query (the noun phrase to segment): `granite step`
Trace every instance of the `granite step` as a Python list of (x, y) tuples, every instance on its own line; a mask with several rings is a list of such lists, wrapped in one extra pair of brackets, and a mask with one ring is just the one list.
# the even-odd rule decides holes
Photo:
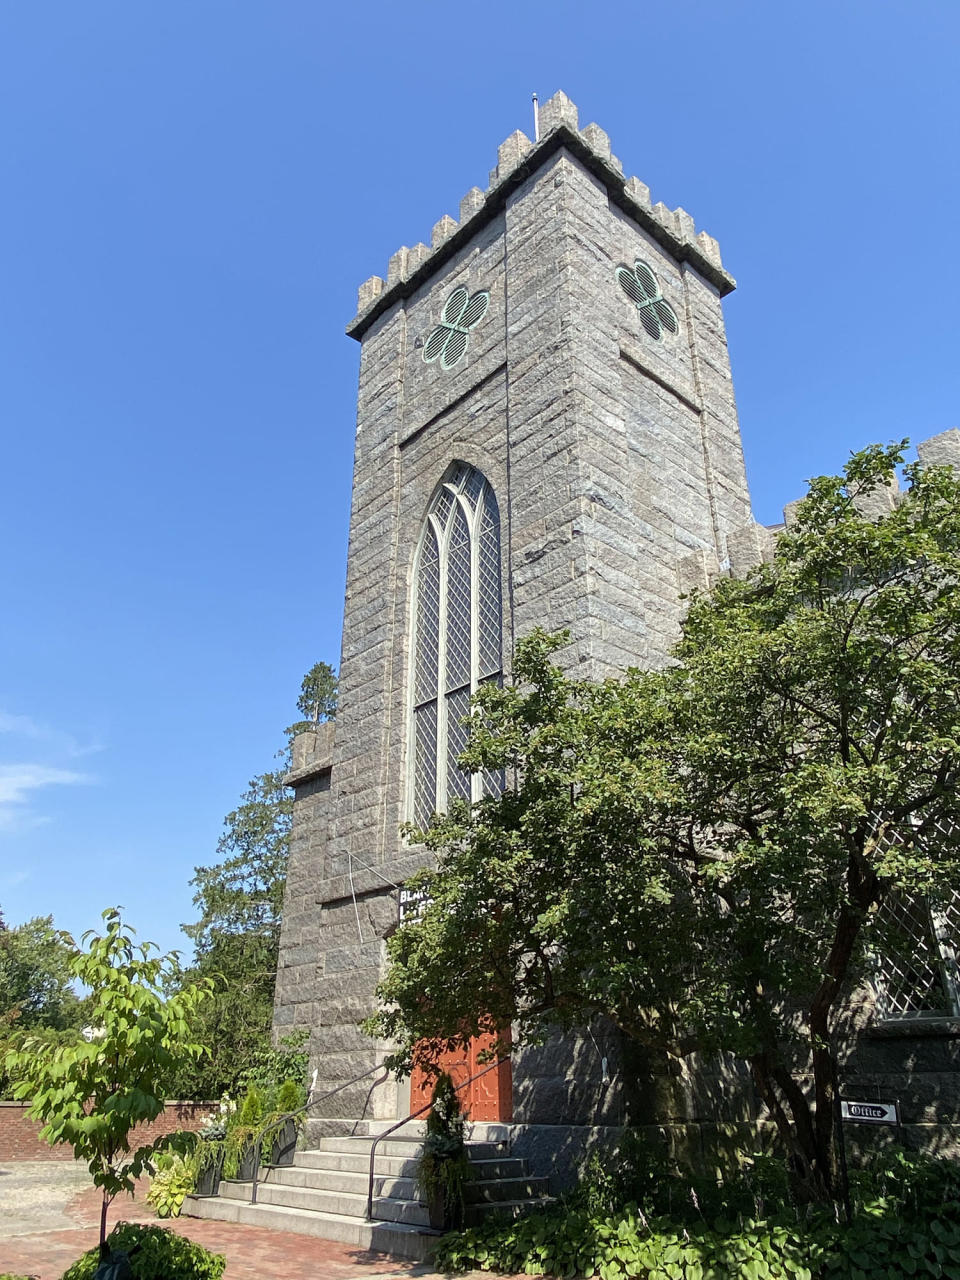
[[(354, 1176), (362, 1178), (365, 1187), (369, 1172), (369, 1155), (355, 1155), (320, 1152), (297, 1152), (294, 1164), (289, 1166), (264, 1166), (260, 1175), (262, 1180), (284, 1181), (291, 1177), (294, 1183), (300, 1185), (322, 1185), (308, 1181), (311, 1174), (332, 1176), (342, 1178), (345, 1186)], [(526, 1161), (513, 1156), (496, 1159), (470, 1160), (476, 1180), (523, 1177), (526, 1173)], [(376, 1177), (415, 1177), (417, 1163), (415, 1157), (381, 1157), (378, 1151), (376, 1159)]]
[[(361, 1194), (343, 1190), (268, 1183), (260, 1183), (257, 1192), (257, 1203), (275, 1205), (347, 1217), (365, 1218), (367, 1204), (366, 1187)], [(545, 1203), (547, 1199), (542, 1179), (537, 1187), (531, 1181), (512, 1180), (506, 1183), (470, 1184), (466, 1190), (468, 1221), (503, 1211), (512, 1212), (516, 1206), (531, 1207), (531, 1202)], [(373, 1204), (373, 1219), (426, 1226), (428, 1222), (428, 1208), (417, 1197), (412, 1180), (404, 1180), (400, 1195), (394, 1196), (384, 1192), (376, 1192)], [(251, 1183), (225, 1180), (220, 1184), (219, 1199), (243, 1203), (250, 1203)]]
[[(350, 1133), (323, 1134), (316, 1146), (296, 1152), (293, 1165), (263, 1167), (257, 1189), (257, 1204), (251, 1204), (252, 1183), (224, 1179), (218, 1197), (187, 1197), (184, 1213), (225, 1221), (255, 1222), (384, 1250), (405, 1257), (428, 1257), (431, 1233), (427, 1207), (419, 1199), (415, 1183), (416, 1161), (423, 1143), (423, 1125), (409, 1125), (385, 1138), (377, 1148), (372, 1222), (366, 1221), (372, 1137), (390, 1127), (388, 1123), (365, 1122), (374, 1132), (361, 1133), (360, 1122), (349, 1125)], [(506, 1126), (490, 1124), (471, 1126), (477, 1137), (466, 1145), (474, 1176), (465, 1189), (467, 1225), (475, 1224), (489, 1217), (516, 1217), (534, 1207), (551, 1203), (545, 1178), (530, 1176), (525, 1161), (511, 1155)]]
[[(324, 1137), (319, 1147), (311, 1148), (311, 1152), (366, 1155), (369, 1159), (372, 1142), (370, 1137)], [(422, 1139), (412, 1136), (404, 1138), (395, 1135), (382, 1141), (376, 1148), (377, 1160), (382, 1156), (396, 1156), (414, 1159), (422, 1143)], [(480, 1141), (467, 1143), (468, 1153), (471, 1159), (487, 1159), (502, 1158), (508, 1155), (508, 1144), (505, 1140), (494, 1142)], [(298, 1152), (298, 1156), (310, 1154), (307, 1150)]]
[(234, 1199), (189, 1196), (184, 1200), (183, 1214), (193, 1217), (267, 1227), (276, 1230), (314, 1236), (418, 1261), (427, 1260), (431, 1255), (439, 1233), (426, 1228), (395, 1222), (368, 1222), (359, 1218), (291, 1207), (259, 1203), (255, 1205)]

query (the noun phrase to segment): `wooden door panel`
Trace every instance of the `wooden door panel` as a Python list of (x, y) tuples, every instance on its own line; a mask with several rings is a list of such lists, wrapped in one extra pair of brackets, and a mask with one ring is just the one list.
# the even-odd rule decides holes
[[(512, 1078), (511, 1065), (509, 1059), (472, 1082), (458, 1093), (462, 1112), (466, 1120), (508, 1122), (512, 1120)], [(469, 1040), (466, 1047), (442, 1053), (437, 1064), (440, 1070), (449, 1074), (456, 1087), (491, 1065), (492, 1059), (480, 1061), (482, 1055), (495, 1047), (497, 1040), (495, 1033), (484, 1033)], [(410, 1110), (414, 1112), (431, 1102), (436, 1076), (423, 1068), (415, 1067), (411, 1075)]]

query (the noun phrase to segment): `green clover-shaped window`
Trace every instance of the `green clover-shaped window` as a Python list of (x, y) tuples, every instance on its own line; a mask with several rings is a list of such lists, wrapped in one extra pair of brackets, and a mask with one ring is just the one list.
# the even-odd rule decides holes
[(441, 311), (441, 321), (432, 332), (423, 349), (423, 361), (429, 364), (439, 360), (442, 368), (448, 369), (457, 363), (467, 349), (469, 334), (483, 319), (489, 303), (489, 291), (480, 291), (471, 296), (465, 286), (458, 286), (451, 294)]
[(616, 276), (621, 288), (637, 307), (642, 325), (648, 335), (655, 340), (661, 340), (664, 330), (675, 335), (680, 330), (674, 309), (664, 300), (659, 282), (652, 268), (644, 260), (637, 259), (632, 269), (622, 265), (617, 267)]

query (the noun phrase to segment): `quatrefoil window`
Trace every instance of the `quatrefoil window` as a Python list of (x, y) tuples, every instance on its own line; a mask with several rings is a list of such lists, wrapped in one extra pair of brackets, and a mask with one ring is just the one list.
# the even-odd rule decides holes
[(467, 348), (469, 334), (483, 319), (489, 304), (489, 291), (480, 291), (471, 296), (465, 286), (458, 286), (450, 295), (442, 309), (440, 322), (431, 333), (423, 349), (423, 361), (429, 364), (439, 360), (442, 368), (449, 369), (460, 360)]
[(637, 259), (633, 268), (618, 266), (616, 272), (617, 279), (624, 293), (635, 303), (643, 328), (650, 337), (658, 341), (662, 339), (664, 330), (675, 335), (680, 330), (674, 309), (664, 300), (659, 282), (652, 268), (641, 259)]

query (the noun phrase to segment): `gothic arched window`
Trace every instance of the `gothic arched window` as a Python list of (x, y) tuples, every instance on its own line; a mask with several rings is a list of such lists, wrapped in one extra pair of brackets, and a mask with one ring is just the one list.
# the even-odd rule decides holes
[(483, 682), (502, 678), (502, 610), (499, 513), (493, 490), (479, 471), (458, 463), (446, 475), (428, 509), (415, 566), (410, 796), (408, 810), (414, 823), (426, 827), (433, 812), (444, 812), (452, 798), (478, 799), (483, 793), (503, 789), (500, 775), (470, 775), (457, 767), (456, 758), (465, 748), (468, 731), (462, 720), (469, 714), (470, 697)]

